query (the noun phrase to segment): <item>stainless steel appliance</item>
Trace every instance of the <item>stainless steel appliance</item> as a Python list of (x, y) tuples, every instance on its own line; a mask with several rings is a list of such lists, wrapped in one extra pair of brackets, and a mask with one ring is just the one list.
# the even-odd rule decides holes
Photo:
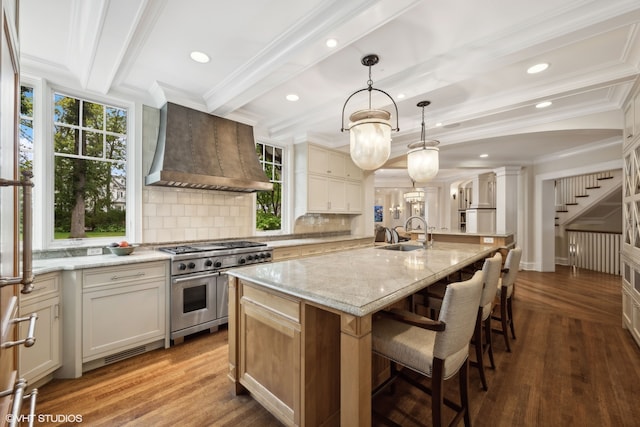
[(229, 268), (272, 261), (272, 250), (264, 243), (245, 241), (227, 241), (159, 248), (163, 251), (172, 254), (170, 302), (171, 306), (171, 338), (176, 345), (184, 341), (184, 336), (207, 329), (215, 332), (220, 324), (228, 323), (228, 279), (225, 273)]

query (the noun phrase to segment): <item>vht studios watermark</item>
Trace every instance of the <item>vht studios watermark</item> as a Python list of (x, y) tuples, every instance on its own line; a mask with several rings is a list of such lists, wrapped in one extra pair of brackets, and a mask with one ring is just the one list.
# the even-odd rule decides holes
[(34, 421), (40, 423), (82, 423), (83, 419), (82, 415), (74, 414), (30, 414), (14, 416), (8, 413), (5, 417), (6, 421), (9, 422), (15, 421), (19, 423), (30, 423)]

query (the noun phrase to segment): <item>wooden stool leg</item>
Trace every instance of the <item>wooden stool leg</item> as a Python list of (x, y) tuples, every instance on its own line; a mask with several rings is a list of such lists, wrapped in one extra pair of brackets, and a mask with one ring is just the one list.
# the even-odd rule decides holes
[(484, 369), (484, 365), (483, 356), (484, 351), (482, 333), (482, 322), (481, 318), (482, 314), (482, 309), (480, 308), (477, 319), (474, 334), (474, 344), (476, 352), (476, 362), (478, 366), (481, 381), (483, 390), (488, 390)]
[(432, 377), (432, 406), (432, 423), (434, 427), (442, 427), (442, 416), (444, 400), (443, 391), (444, 381), (443, 377), (444, 371), (444, 361), (438, 358), (434, 358)]
[(491, 321), (491, 316), (489, 316), (485, 319), (484, 328), (486, 344), (488, 351), (491, 367), (493, 369), (495, 369), (495, 365), (494, 360), (492, 344)]
[(468, 374), (468, 369), (469, 363), (468, 358), (461, 368), (459, 374), (459, 383), (461, 403), (462, 410), (464, 411), (464, 421), (465, 427), (471, 427), (470, 411), (469, 406)]
[(513, 339), (516, 339), (515, 332), (513, 316), (512, 303), (513, 296), (507, 299), (507, 306), (509, 321), (511, 331)]

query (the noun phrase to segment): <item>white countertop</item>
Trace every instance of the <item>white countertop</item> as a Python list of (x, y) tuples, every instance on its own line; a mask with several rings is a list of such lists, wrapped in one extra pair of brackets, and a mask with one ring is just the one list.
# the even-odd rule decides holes
[(494, 251), (496, 247), (488, 245), (435, 242), (434, 248), (409, 251), (395, 251), (376, 248), (366, 248), (299, 259), (260, 264), (230, 270), (228, 274), (253, 283), (327, 307), (358, 316), (366, 315), (379, 310), (427, 286), (473, 262), (484, 258)]
[(171, 255), (157, 250), (137, 248), (132, 254), (124, 256), (118, 256), (111, 254), (107, 254), (91, 256), (53, 258), (33, 260), (33, 273), (36, 275), (54, 271), (66, 270), (70, 270), (128, 264), (164, 260), (169, 260)]

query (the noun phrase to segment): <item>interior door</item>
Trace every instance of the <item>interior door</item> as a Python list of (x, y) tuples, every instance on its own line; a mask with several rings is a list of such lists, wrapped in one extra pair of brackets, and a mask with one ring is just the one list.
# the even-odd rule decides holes
[[(2, 0), (1, 24), (0, 81), (0, 178), (14, 181), (18, 179), (18, 137), (19, 67), (17, 45), (17, 0)], [(20, 275), (19, 268), (20, 251), (19, 242), (19, 213), (18, 209), (19, 193), (18, 188), (12, 186), (0, 187), (0, 277), (16, 277)], [(2, 342), (9, 340), (16, 340), (16, 329), (9, 320), (17, 316), (17, 294), (20, 284), (0, 287), (0, 318), (2, 322)], [(13, 389), (16, 378), (17, 366), (17, 346), (8, 348), (0, 348), (0, 391)], [(12, 394), (0, 399), (0, 422), (4, 426), (11, 408)]]

